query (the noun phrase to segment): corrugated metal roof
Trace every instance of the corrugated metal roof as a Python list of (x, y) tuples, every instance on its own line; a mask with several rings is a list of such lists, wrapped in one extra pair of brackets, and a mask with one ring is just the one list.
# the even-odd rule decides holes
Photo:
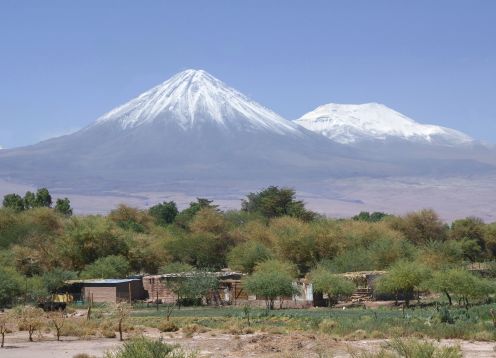
[(245, 274), (238, 272), (230, 272), (226, 271), (216, 272), (191, 271), (189, 272), (182, 272), (172, 273), (153, 275), (147, 275), (143, 277), (144, 279), (153, 278), (164, 278), (187, 277), (192, 277), (204, 275), (207, 276), (220, 277), (218, 278), (233, 276), (245, 276)]
[(65, 282), (69, 284), (79, 283), (88, 284), (86, 283), (101, 284), (113, 284), (128, 283), (134, 281), (140, 281), (140, 279), (89, 279), (85, 280), (69, 280)]

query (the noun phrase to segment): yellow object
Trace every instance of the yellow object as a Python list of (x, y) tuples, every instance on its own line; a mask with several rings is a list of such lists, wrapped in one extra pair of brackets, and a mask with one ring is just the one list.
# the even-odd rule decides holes
[(52, 297), (52, 302), (62, 302), (69, 303), (73, 302), (73, 296), (69, 294), (53, 294)]

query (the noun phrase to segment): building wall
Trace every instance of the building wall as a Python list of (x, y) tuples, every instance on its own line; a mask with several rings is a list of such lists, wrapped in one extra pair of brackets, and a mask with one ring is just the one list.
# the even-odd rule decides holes
[[(263, 298), (254, 296), (249, 296), (243, 287), (241, 279), (220, 279), (220, 286), (216, 293), (208, 297), (208, 303), (215, 305), (221, 304), (242, 305), (248, 304), (256, 306), (258, 304), (261, 306), (265, 305)], [(162, 303), (176, 303), (177, 297), (170, 288), (170, 283), (175, 280), (182, 278), (164, 278), (159, 275), (143, 276), (143, 286), (148, 295), (149, 302), (156, 302), (157, 298)], [(285, 307), (305, 307), (312, 306), (313, 296), (312, 285), (301, 280), (293, 283), (298, 287), (300, 294), (293, 297), (287, 297), (283, 299), (282, 305)]]
[(145, 291), (143, 287), (143, 282), (140, 280), (136, 280), (125, 283), (118, 284), (116, 287), (116, 291), (117, 301), (129, 301), (129, 296), (131, 293), (131, 300), (133, 301), (140, 300), (144, 300), (147, 296)]
[(134, 281), (108, 284), (97, 284), (85, 283), (82, 289), (82, 296), (85, 301), (93, 300), (93, 302), (102, 302), (117, 303), (123, 301), (129, 301), (129, 295), (131, 294), (131, 301), (142, 300), (146, 298), (146, 293), (143, 288), (143, 284), (141, 280), (132, 280)]
[(105, 302), (117, 303), (116, 287), (101, 287), (87, 286), (83, 288), (83, 294), (84, 300), (89, 302), (91, 300), (98, 303)]
[(145, 276), (142, 281), (144, 289), (147, 293), (148, 299), (151, 302), (156, 302), (158, 297), (159, 302), (166, 303), (176, 303), (177, 297), (167, 285), (166, 280), (161, 278), (158, 274), (153, 276)]

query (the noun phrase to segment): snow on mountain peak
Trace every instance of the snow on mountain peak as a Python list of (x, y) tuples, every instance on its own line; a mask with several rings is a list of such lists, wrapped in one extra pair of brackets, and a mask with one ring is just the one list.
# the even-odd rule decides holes
[(320, 133), (335, 141), (346, 144), (356, 143), (366, 140), (383, 140), (395, 138), (409, 141), (435, 143), (450, 145), (470, 143), (474, 140), (465, 134), (455, 130), (435, 125), (427, 125), (418, 123), (404, 115), (384, 105), (376, 103), (369, 103), (356, 105), (352, 104), (338, 104), (330, 103), (319, 107), (303, 116), (295, 122), (309, 130)]
[(118, 122), (123, 129), (131, 128), (159, 120), (176, 123), (185, 130), (206, 122), (215, 124), (224, 128), (249, 129), (247, 130), (260, 129), (277, 132), (281, 134), (289, 132), (296, 134), (299, 130), (298, 126), (245, 96), (203, 70), (188, 69), (175, 75), (168, 80), (109, 112), (98, 119), (96, 125), (112, 122)]

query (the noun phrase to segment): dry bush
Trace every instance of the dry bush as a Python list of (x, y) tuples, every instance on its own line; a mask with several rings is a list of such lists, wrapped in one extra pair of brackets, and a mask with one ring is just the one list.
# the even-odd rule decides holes
[(0, 340), (1, 340), (0, 344), (0, 348), (3, 348), (5, 343), (5, 335), (13, 332), (15, 325), (15, 316), (11, 313), (2, 313), (4, 314), (0, 314)]
[(318, 327), (320, 332), (325, 333), (332, 333), (337, 326), (337, 322), (336, 322), (333, 320), (329, 319), (325, 319), (320, 322)]
[(30, 306), (24, 306), (19, 308), (16, 312), (17, 317), (18, 321), (19, 330), (23, 331), (27, 331), (29, 335), (29, 341), (33, 343), (33, 337), (34, 332), (39, 331), (43, 327), (44, 321), (44, 311), (36, 307)]
[(182, 328), (182, 332), (188, 337), (190, 337), (195, 333), (204, 333), (208, 331), (209, 330), (205, 327), (201, 326), (197, 324), (188, 324)]
[(82, 319), (72, 318), (68, 318), (64, 323), (63, 327), (61, 329), (60, 336), (67, 336), (83, 338), (86, 337), (96, 336), (98, 332), (98, 323), (95, 321), (90, 321)]
[(179, 330), (179, 328), (174, 322), (166, 320), (164, 320), (159, 323), (158, 328), (161, 332), (175, 332)]
[(65, 313), (61, 312), (51, 312), (53, 313), (49, 313), (48, 318), (50, 323), (54, 328), (56, 333), (57, 341), (60, 341), (61, 332), (63, 327), (64, 327), (66, 320), (66, 318)]
[(132, 310), (132, 308), (130, 304), (126, 302), (121, 302), (113, 306), (113, 312), (112, 314), (115, 319), (117, 322), (118, 329), (119, 333), (119, 337), (120, 341), (123, 341), (124, 323), (129, 317)]
[(110, 320), (102, 320), (99, 325), (99, 332), (102, 337), (109, 338), (115, 338), (116, 336), (116, 331), (114, 322)]
[(345, 338), (345, 339), (350, 340), (363, 340), (368, 338), (368, 335), (366, 331), (360, 329), (348, 334)]

